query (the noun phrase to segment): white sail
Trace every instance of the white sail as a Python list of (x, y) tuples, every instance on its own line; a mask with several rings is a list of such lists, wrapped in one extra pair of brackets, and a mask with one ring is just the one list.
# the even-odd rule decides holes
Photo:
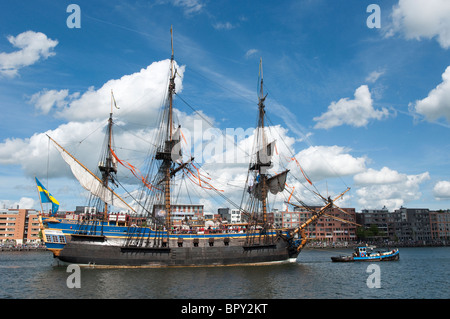
[(266, 148), (262, 147), (258, 152), (257, 150), (257, 160), (263, 164), (267, 164), (271, 163), (271, 160), (274, 153), (275, 141), (273, 141), (268, 144), (267, 144)]
[[(287, 170), (283, 172), (271, 177), (267, 179), (266, 186), (269, 191), (273, 194), (275, 195), (278, 193), (283, 191), (285, 187), (285, 183), (287, 178), (287, 174), (290, 170)], [(262, 186), (260, 181), (258, 184), (257, 184), (252, 188), (254, 196), (258, 199), (262, 201), (263, 200), (262, 191)]]
[(52, 139), (57, 149), (60, 153), (62, 157), (65, 161), (70, 167), (73, 174), (84, 188), (89, 191), (95, 196), (96, 196), (106, 203), (110, 205), (124, 209), (130, 210), (134, 211), (135, 210), (131, 207), (111, 189), (108, 187), (104, 186), (102, 182), (98, 177), (85, 167), (69, 153), (57, 143)]

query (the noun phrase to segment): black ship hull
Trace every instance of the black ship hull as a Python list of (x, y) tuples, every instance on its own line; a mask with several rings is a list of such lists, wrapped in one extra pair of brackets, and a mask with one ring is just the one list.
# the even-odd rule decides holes
[(280, 238), (276, 241), (268, 244), (261, 244), (245, 245), (245, 240), (226, 243), (217, 241), (211, 245), (210, 241), (200, 241), (195, 245), (191, 242), (184, 242), (181, 246), (175, 241), (164, 247), (127, 247), (118, 242), (113, 242), (93, 240), (70, 240), (58, 256), (59, 260), (66, 263), (73, 263), (86, 266), (105, 267), (164, 267), (217, 266), (246, 265), (289, 262), (295, 261), (299, 252), (295, 249), (289, 248), (289, 242)]

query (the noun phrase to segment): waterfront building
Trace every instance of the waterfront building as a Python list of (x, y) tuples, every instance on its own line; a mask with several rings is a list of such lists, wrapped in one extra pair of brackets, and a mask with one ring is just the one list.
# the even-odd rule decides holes
[(223, 208), (219, 208), (218, 210), (218, 214), (219, 214), (222, 221), (223, 222), (227, 221), (225, 222), (232, 224), (236, 224), (244, 222), (242, 217), (241, 210), (237, 209)]
[(267, 214), (267, 217), (268, 223), (272, 224), (275, 228), (282, 228), (283, 222), (283, 213), (280, 211), (276, 209), (273, 210)]
[[(332, 208), (327, 213), (328, 216), (321, 217), (317, 223), (308, 227), (306, 231), (309, 238), (321, 241), (325, 241), (330, 243), (356, 241), (356, 213), (354, 208), (340, 208), (342, 209)], [(300, 217), (301, 224), (314, 214), (308, 211), (302, 211)], [(317, 212), (321, 207), (314, 207)]]
[(424, 244), (439, 241), (450, 240), (450, 210), (431, 211), (426, 208), (408, 208), (402, 207), (390, 213), (385, 207), (382, 209), (365, 209), (360, 213), (356, 213), (357, 223), (361, 224), (366, 230), (375, 227), (378, 231), (377, 238), (405, 242), (412, 242)]
[(231, 218), (230, 222), (231, 224), (235, 224), (242, 223), (243, 222), (242, 217), (241, 210), (237, 209), (231, 209)]
[(395, 226), (396, 214), (389, 212), (387, 208), (383, 207), (382, 209), (363, 209), (361, 213), (356, 213), (356, 222), (366, 229), (376, 228), (378, 232), (375, 237), (387, 239), (393, 239), (395, 236)]
[(437, 211), (430, 211), (430, 226), (431, 236), (433, 240), (438, 241), (447, 241), (447, 244), (450, 239), (450, 210), (441, 210)]
[[(316, 224), (309, 225), (306, 229), (306, 233), (307, 237), (313, 240), (324, 241), (331, 243), (336, 242), (347, 242), (356, 240), (356, 214), (354, 208), (342, 208), (343, 212), (337, 208), (333, 208), (328, 211), (326, 216), (321, 217)], [(277, 227), (292, 228), (298, 227), (315, 214), (315, 212), (321, 210), (321, 207), (315, 206), (311, 208), (315, 211), (313, 212), (302, 209), (296, 209), (293, 211), (274, 211), (269, 214), (268, 219), (271, 222)], [(348, 221), (352, 223), (344, 222)]]
[[(204, 216), (204, 205), (181, 204), (179, 205), (171, 205), (171, 215), (172, 225), (175, 227), (180, 226), (186, 223), (196, 223), (200, 220), (203, 220)], [(155, 216), (158, 218), (160, 212), (164, 211), (163, 205), (159, 204), (154, 206)]]
[(221, 219), (223, 220), (230, 221), (231, 219), (231, 213), (230, 208), (218, 208), (218, 214), (219, 214)]
[(0, 242), (5, 242), (13, 239), (17, 244), (40, 242), (39, 234), (40, 230), (39, 219), (39, 212), (33, 209), (0, 209)]
[(395, 237), (399, 240), (405, 242), (409, 241), (418, 242), (430, 242), (432, 239), (431, 235), (430, 222), (430, 218), (429, 209), (421, 208), (409, 208), (401, 207), (394, 211), (394, 217)]

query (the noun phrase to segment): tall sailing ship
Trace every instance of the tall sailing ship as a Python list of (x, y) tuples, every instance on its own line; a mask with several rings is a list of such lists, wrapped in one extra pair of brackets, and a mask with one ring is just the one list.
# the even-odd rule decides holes
[[(93, 173), (58, 143), (49, 137), (82, 186), (89, 190), (91, 194), (103, 202), (103, 214), (90, 214), (69, 228), (64, 221), (53, 219), (44, 219), (45, 229), (50, 234), (57, 229), (65, 232), (67, 240), (52, 251), (61, 262), (111, 267), (150, 267), (233, 265), (294, 262), (308, 240), (304, 230), (325, 214), (348, 189), (334, 199), (321, 197), (325, 204), (319, 211), (314, 211), (313, 216), (297, 228), (289, 229), (275, 228), (268, 220), (268, 195), (284, 192), (289, 169), (274, 175), (270, 173), (274, 151), (275, 141), (269, 141), (265, 129), (265, 97), (263, 90), (262, 64), (260, 64), (260, 91), (258, 97), (258, 122), (254, 140), (253, 153), (250, 160), (247, 177), (239, 210), (244, 217), (243, 232), (229, 232), (226, 224), (213, 233), (204, 230), (206, 225), (191, 225), (188, 233), (174, 231), (173, 225), (174, 189), (174, 179), (177, 174), (188, 171), (193, 162), (193, 157), (183, 162), (180, 144), (181, 127), (173, 124), (173, 97), (176, 92), (175, 83), (176, 73), (173, 49), (173, 39), (171, 30), (172, 52), (170, 63), (170, 77), (156, 141), (156, 145), (149, 157), (150, 161), (145, 176), (140, 174), (135, 167), (119, 159), (114, 151), (112, 143), (112, 106), (108, 124), (104, 153), (99, 165), (100, 177)], [(127, 166), (141, 182), (140, 197), (135, 199), (136, 205), (132, 207), (114, 191), (118, 163)], [(108, 211), (112, 206), (125, 208), (133, 214), (143, 216), (144, 224), (113, 224), (109, 222)], [(44, 240), (50, 245), (52, 236), (44, 236)]]

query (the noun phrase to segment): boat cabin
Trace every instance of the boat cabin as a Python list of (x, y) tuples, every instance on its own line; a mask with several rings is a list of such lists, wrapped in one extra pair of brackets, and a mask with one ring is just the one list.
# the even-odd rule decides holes
[(369, 247), (363, 246), (359, 247), (358, 247), (354, 250), (356, 250), (355, 255), (355, 257), (366, 257), (371, 253), (368, 253), (367, 248)]
[(109, 220), (109, 225), (122, 226), (126, 226), (129, 218), (128, 214), (127, 214), (124, 212), (121, 212), (117, 213), (110, 213), (109, 215), (108, 222)]

